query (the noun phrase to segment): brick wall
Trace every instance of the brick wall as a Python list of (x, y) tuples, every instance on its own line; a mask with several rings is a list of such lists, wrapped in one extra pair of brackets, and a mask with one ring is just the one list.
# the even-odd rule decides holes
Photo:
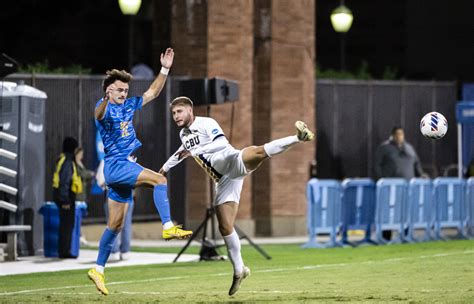
[[(254, 103), (259, 103), (259, 108), (256, 112), (257, 118), (253, 120), (258, 124), (255, 140), (261, 142), (294, 134), (294, 121), (302, 120), (314, 127), (314, 23), (314, 1), (301, 0), (297, 1), (280, 0), (258, 2), (258, 14), (256, 11), (256, 21), (261, 31), (255, 33), (260, 43), (256, 49), (257, 57), (261, 62), (256, 65), (257, 78), (263, 81), (256, 84), (257, 88)], [(261, 169), (263, 170), (254, 176), (254, 207), (258, 234), (269, 235), (285, 235), (304, 234), (306, 208), (305, 189), (308, 176), (308, 167), (315, 154), (315, 144), (309, 143), (295, 146), (286, 153), (275, 157)]]
[[(220, 123), (227, 137), (235, 148), (241, 149), (252, 144), (252, 124), (248, 122), (252, 121), (253, 47), (253, 0), (245, 0), (237, 1), (231, 0), (208, 0), (208, 77), (221, 77), (237, 81), (239, 85), (239, 101), (212, 107), (211, 116)], [(245, 179), (239, 207), (238, 220), (251, 220), (251, 175)], [(232, 111), (234, 112), (232, 123)]]
[[(238, 102), (212, 106), (210, 116), (219, 121), (225, 133), (235, 147), (240, 149), (252, 144), (261, 145), (273, 139), (295, 134), (294, 121), (301, 119), (314, 127), (314, 1), (306, 0), (257, 0), (223, 0), (191, 1), (177, 0), (172, 2), (172, 31), (171, 40), (176, 53), (176, 60), (173, 70), (173, 75), (188, 75), (194, 77), (222, 77), (238, 81), (241, 96)], [(315, 145), (311, 143), (298, 146), (264, 164), (251, 176), (245, 180), (237, 222), (251, 235), (255, 233), (262, 235), (292, 235), (305, 233), (305, 187), (308, 176), (308, 166), (314, 155)], [(202, 170), (191, 160), (187, 160), (187, 215), (191, 224), (200, 222), (204, 215), (204, 210), (210, 199), (207, 180)], [(195, 107), (196, 115), (206, 115), (206, 108)]]

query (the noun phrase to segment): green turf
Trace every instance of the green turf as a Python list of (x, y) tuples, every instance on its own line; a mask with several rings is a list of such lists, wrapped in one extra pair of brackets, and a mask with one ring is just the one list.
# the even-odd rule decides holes
[[(343, 301), (376, 303), (387, 302), (416, 303), (443, 303), (447, 302), (474, 303), (474, 241), (451, 241), (370, 247), (327, 249), (302, 249), (295, 245), (270, 245), (262, 247), (274, 258), (269, 261), (264, 259), (251, 247), (243, 245), (243, 256), (252, 273), (235, 297), (228, 297), (227, 292), (231, 282), (231, 267), (229, 262), (180, 263), (171, 265), (158, 265), (108, 268), (107, 273), (108, 288), (111, 294), (106, 297), (99, 295), (86, 277), (86, 271), (69, 271), (0, 277), (0, 302), (22, 303), (27, 302), (73, 302), (78, 303), (104, 301), (112, 303), (160, 302), (171, 303), (199, 302), (203, 303), (228, 301), (236, 303), (241, 302), (339, 302)], [(177, 252), (180, 248), (152, 249), (148, 248), (143, 250), (157, 252)], [(195, 252), (198, 248), (190, 248)]]

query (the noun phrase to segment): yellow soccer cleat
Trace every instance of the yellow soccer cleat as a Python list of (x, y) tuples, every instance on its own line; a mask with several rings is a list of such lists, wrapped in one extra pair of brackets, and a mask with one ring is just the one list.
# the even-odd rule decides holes
[(193, 233), (192, 231), (182, 229), (182, 225), (177, 225), (163, 231), (162, 235), (163, 239), (167, 241), (175, 239), (186, 239), (191, 237)]
[(310, 130), (309, 129), (305, 123), (301, 121), (296, 121), (295, 124), (295, 126), (297, 130), (297, 136), (300, 141), (310, 141), (314, 139), (314, 133)]
[(93, 268), (88, 271), (88, 276), (91, 281), (93, 281), (96, 286), (97, 290), (104, 295), (108, 295), (109, 293), (106, 287), (105, 286), (105, 278), (104, 274), (97, 272), (95, 268)]

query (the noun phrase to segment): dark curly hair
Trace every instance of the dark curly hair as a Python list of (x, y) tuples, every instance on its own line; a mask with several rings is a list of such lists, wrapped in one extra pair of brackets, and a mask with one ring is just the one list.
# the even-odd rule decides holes
[(103, 81), (102, 88), (103, 86), (103, 91), (105, 92), (108, 86), (113, 83), (117, 80), (127, 83), (131, 81), (133, 77), (131, 74), (124, 70), (121, 70), (113, 69), (106, 72), (106, 77)]

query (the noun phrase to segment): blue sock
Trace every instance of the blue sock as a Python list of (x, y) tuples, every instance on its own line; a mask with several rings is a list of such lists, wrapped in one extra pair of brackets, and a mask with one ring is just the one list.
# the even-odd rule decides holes
[(99, 252), (96, 264), (101, 266), (105, 266), (106, 263), (112, 250), (112, 248), (118, 234), (118, 232), (113, 231), (108, 228), (106, 228), (101, 238), (99, 245)]
[(154, 191), (153, 196), (155, 205), (160, 215), (163, 224), (168, 222), (171, 221), (170, 211), (170, 207), (168, 198), (167, 193), (167, 185), (165, 184), (161, 184), (154, 187)]

